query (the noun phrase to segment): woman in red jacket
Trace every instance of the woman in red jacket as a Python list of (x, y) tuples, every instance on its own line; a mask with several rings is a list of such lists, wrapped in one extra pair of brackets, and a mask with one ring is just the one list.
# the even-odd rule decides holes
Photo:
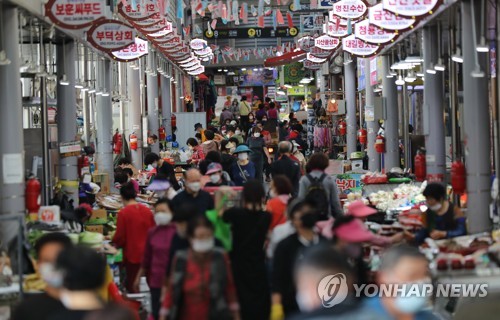
[(117, 215), (117, 225), (116, 232), (113, 238), (113, 243), (118, 247), (123, 248), (123, 263), (126, 274), (126, 280), (125, 284), (126, 288), (129, 293), (135, 293), (134, 286), (134, 281), (141, 266), (145, 248), (146, 241), (149, 229), (155, 226), (155, 221), (152, 211), (144, 205), (138, 203), (135, 199), (137, 195), (135, 191), (134, 187), (130, 182), (121, 187), (120, 192), (124, 206)]

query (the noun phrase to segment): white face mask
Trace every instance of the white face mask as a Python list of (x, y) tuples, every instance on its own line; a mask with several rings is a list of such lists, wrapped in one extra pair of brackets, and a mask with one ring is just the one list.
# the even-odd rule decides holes
[(159, 212), (155, 214), (154, 218), (157, 225), (162, 226), (169, 224), (172, 219), (172, 215), (171, 213), (163, 212)]
[(45, 282), (48, 286), (55, 288), (61, 288), (63, 284), (63, 277), (61, 273), (55, 269), (54, 265), (50, 263), (44, 263), (39, 265), (39, 272), (41, 277)]
[(277, 197), (278, 195), (275, 191), (274, 189), (271, 189), (269, 194), (271, 198)]
[(194, 239), (192, 242), (192, 247), (195, 252), (204, 253), (205, 253), (213, 249), (215, 244), (214, 238), (210, 238), (212, 239), (202, 240)]
[(156, 162), (152, 164), (153, 169), (154, 168), (157, 168), (158, 167), (158, 163)]
[(238, 159), (244, 161), (248, 159), (248, 153), (239, 153), (238, 155)]
[(240, 135), (241, 133), (241, 131), (240, 130), (236, 130), (235, 133), (236, 135)]
[(210, 180), (212, 183), (216, 183), (219, 182), (221, 177), (220, 174), (212, 174), (214, 175), (210, 175)]
[(311, 297), (309, 294), (305, 294), (300, 291), (296, 293), (296, 301), (300, 310), (303, 312), (305, 312), (312, 311), (314, 308), (314, 303), (311, 302)]
[(260, 137), (261, 133), (259, 132), (255, 132), (254, 135), (254, 137), (258, 137), (256, 138)]
[(187, 183), (186, 185), (191, 191), (196, 193), (197, 192), (201, 189), (201, 183), (199, 182), (193, 182), (191, 183)]
[(440, 203), (438, 203), (432, 206), (428, 206), (429, 209), (435, 212), (439, 211), (442, 207), (442, 204)]

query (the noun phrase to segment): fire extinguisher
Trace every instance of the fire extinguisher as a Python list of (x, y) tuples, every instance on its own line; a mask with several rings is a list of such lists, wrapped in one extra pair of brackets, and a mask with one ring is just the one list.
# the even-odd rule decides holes
[(82, 155), (82, 156), (78, 158), (78, 172), (81, 177), (82, 172), (82, 169), (86, 167), (90, 167), (90, 160), (88, 156), (86, 155)]
[(138, 148), (138, 138), (134, 131), (129, 137), (130, 145), (130, 149), (133, 150), (137, 150)]
[(123, 142), (122, 139), (122, 135), (117, 131), (116, 131), (113, 137), (113, 150), (114, 154), (120, 154), (122, 149)]
[(171, 124), (172, 128), (175, 127), (176, 127), (176, 116), (177, 115), (173, 114), (171, 116)]
[(161, 126), (158, 131), (159, 135), (158, 133), (159, 139), (161, 141), (165, 141), (166, 139), (166, 132), (164, 127), (162, 126)]
[(381, 134), (377, 135), (375, 142), (375, 149), (377, 153), (385, 153), (385, 139)]
[(465, 192), (466, 188), (466, 168), (463, 162), (459, 160), (453, 162), (451, 168), (451, 183), (453, 190), (456, 194), (462, 194)]
[(41, 184), (35, 176), (31, 176), (26, 183), (25, 196), (25, 206), (29, 213), (38, 213), (41, 203), (41, 198), (40, 200), (41, 192)]
[(363, 128), (362, 127), (359, 131), (358, 129), (358, 141), (363, 145), (367, 143), (367, 130)]
[(416, 180), (420, 182), (424, 181), (426, 178), (426, 160), (425, 151), (423, 150), (419, 150), (416, 155), (414, 159), (414, 168)]
[(346, 135), (346, 123), (342, 118), (339, 122), (338, 127), (339, 131), (339, 135), (343, 136)]

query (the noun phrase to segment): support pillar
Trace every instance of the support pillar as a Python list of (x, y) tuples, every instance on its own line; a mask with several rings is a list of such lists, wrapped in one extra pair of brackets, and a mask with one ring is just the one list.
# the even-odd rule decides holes
[[(444, 123), (444, 112), (443, 108), (444, 92), (444, 81), (443, 72), (437, 71), (436, 74), (425, 73), (424, 90), (424, 119), (423, 126), (424, 124), (425, 143), (427, 155), (426, 159), (427, 181), (443, 181), (446, 171), (446, 163)], [(428, 67), (431, 63), (434, 64), (438, 61), (437, 49), (440, 44), (438, 41), (439, 37), (437, 33), (439, 29), (435, 26), (431, 26), (423, 28), (423, 47), (424, 69)]]
[(166, 130), (166, 134), (168, 135), (172, 134), (172, 128), (171, 124), (172, 110), (171, 93), (170, 91), (171, 87), (171, 83), (170, 79), (164, 76), (161, 76), (161, 88), (162, 114), (164, 121), (164, 125)]
[(347, 158), (348, 160), (352, 152), (356, 152), (357, 137), (356, 135), (357, 129), (356, 106), (356, 82), (355, 61), (352, 61), (344, 66), (345, 82), (345, 87), (346, 113), (347, 133), (346, 137), (347, 145)]
[(128, 92), (130, 100), (128, 107), (128, 127), (124, 134), (129, 142), (129, 135), (133, 133), (138, 137), (137, 150), (131, 150), (132, 163), (137, 169), (143, 169), (142, 135), (141, 103), (140, 84), (140, 79), (139, 70), (135, 70), (131, 67), (127, 67)]
[[(151, 134), (158, 135), (159, 123), (158, 100), (158, 84), (156, 74), (155, 54), (149, 54), (147, 57), (148, 69), (154, 71), (147, 74), (147, 90), (148, 112), (148, 126)], [(159, 148), (159, 144), (158, 142), (151, 145), (151, 151), (158, 154), (160, 150)]]
[[(97, 131), (97, 141), (98, 141), (96, 153), (97, 157), (98, 169), (100, 173), (108, 173), (110, 180), (110, 185), (114, 186), (113, 177), (113, 164), (112, 141), (113, 132), (112, 109), (112, 103), (111, 96), (99, 95), (96, 99), (96, 105), (98, 112), (96, 119)], [(97, 67), (98, 79), (101, 79), (99, 86), (103, 88), (104, 92), (110, 93), (112, 87), (111, 82), (111, 76), (112, 72), (111, 67), (111, 63), (108, 59), (102, 60), (100, 58), (97, 62)]]
[(384, 161), (385, 170), (388, 171), (392, 168), (396, 167), (400, 167), (399, 138), (398, 128), (399, 114), (397, 96), (397, 87), (395, 83), (395, 77), (387, 78), (388, 72), (390, 69), (390, 62), (388, 56), (383, 56), (383, 62), (382, 66), (383, 78), (382, 82), (383, 86), (383, 90), (382, 93), (385, 111), (384, 125), (386, 142), (386, 151)]
[[(369, 161), (368, 169), (373, 172), (374, 171), (380, 171), (380, 156), (375, 150), (375, 142), (378, 131), (379, 130), (378, 119), (367, 119), (365, 115), (365, 119), (367, 128), (367, 150)], [(375, 104), (375, 99), (373, 89), (370, 78), (369, 74), (371, 59), (364, 59), (365, 67), (365, 104), (366, 102), (365, 110), (365, 114), (368, 107), (369, 106), (374, 108)], [(372, 120), (374, 121), (367, 121)]]
[[(24, 178), (25, 168), (23, 151), (24, 147), (21, 84), (20, 86), (19, 33), (14, 31), (19, 29), (18, 10), (14, 7), (2, 3), (2, 26), (5, 36), (3, 40), (3, 49), (6, 53), (7, 58), (11, 60), (10, 64), (0, 66), (0, 105), (4, 114), (0, 119), (0, 133), (4, 138), (0, 140), (0, 170), (2, 170), (0, 188), (0, 215), (25, 213), (25, 200), (24, 195), (25, 189)], [(0, 225), (0, 239), (3, 245), (7, 245), (16, 235), (19, 231), (18, 222), (2, 221)]]
[[(481, 53), (476, 53), (474, 44), (479, 40), (473, 35), (472, 24), (472, 7), (475, 3), (470, 0), (462, 0), (461, 5), (462, 28), (463, 58), (464, 118), (465, 146), (467, 177), (468, 209), (470, 208), (467, 215), (468, 223), (468, 233), (472, 234), (491, 230), (492, 225), (489, 214), (491, 175), (489, 126), (488, 81), (486, 77), (472, 77), (471, 74), (476, 67), (475, 63), (477, 54), (479, 66), (483, 72), (487, 73), (486, 53)], [(476, 1), (474, 10), (475, 14), (476, 32), (480, 29), (480, 23), (486, 23), (479, 20), (480, 12), (480, 2)]]
[[(77, 132), (76, 123), (75, 125), (77, 111), (76, 104), (75, 73), (76, 45), (74, 41), (63, 39), (65, 43), (57, 46), (57, 71), (58, 79), (60, 79), (65, 75), (70, 85), (62, 85), (58, 81), (57, 88), (57, 107), (58, 131), (58, 139), (59, 143), (72, 142), (76, 141)], [(77, 165), (77, 157), (73, 156), (72, 157), (60, 158), (59, 165), (59, 180), (63, 190), (74, 203), (74, 207), (78, 206), (78, 193), (79, 179)]]

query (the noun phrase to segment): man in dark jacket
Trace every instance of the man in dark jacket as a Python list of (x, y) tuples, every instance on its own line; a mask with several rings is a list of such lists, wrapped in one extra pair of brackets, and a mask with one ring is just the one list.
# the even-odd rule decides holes
[(293, 186), (293, 197), (297, 196), (299, 189), (299, 181), (301, 177), (300, 165), (295, 161), (290, 158), (290, 154), (292, 149), (292, 144), (288, 141), (283, 141), (278, 144), (278, 151), (280, 156), (278, 160), (273, 163), (271, 167), (271, 171), (272, 175), (283, 175), (287, 176), (290, 180)]

